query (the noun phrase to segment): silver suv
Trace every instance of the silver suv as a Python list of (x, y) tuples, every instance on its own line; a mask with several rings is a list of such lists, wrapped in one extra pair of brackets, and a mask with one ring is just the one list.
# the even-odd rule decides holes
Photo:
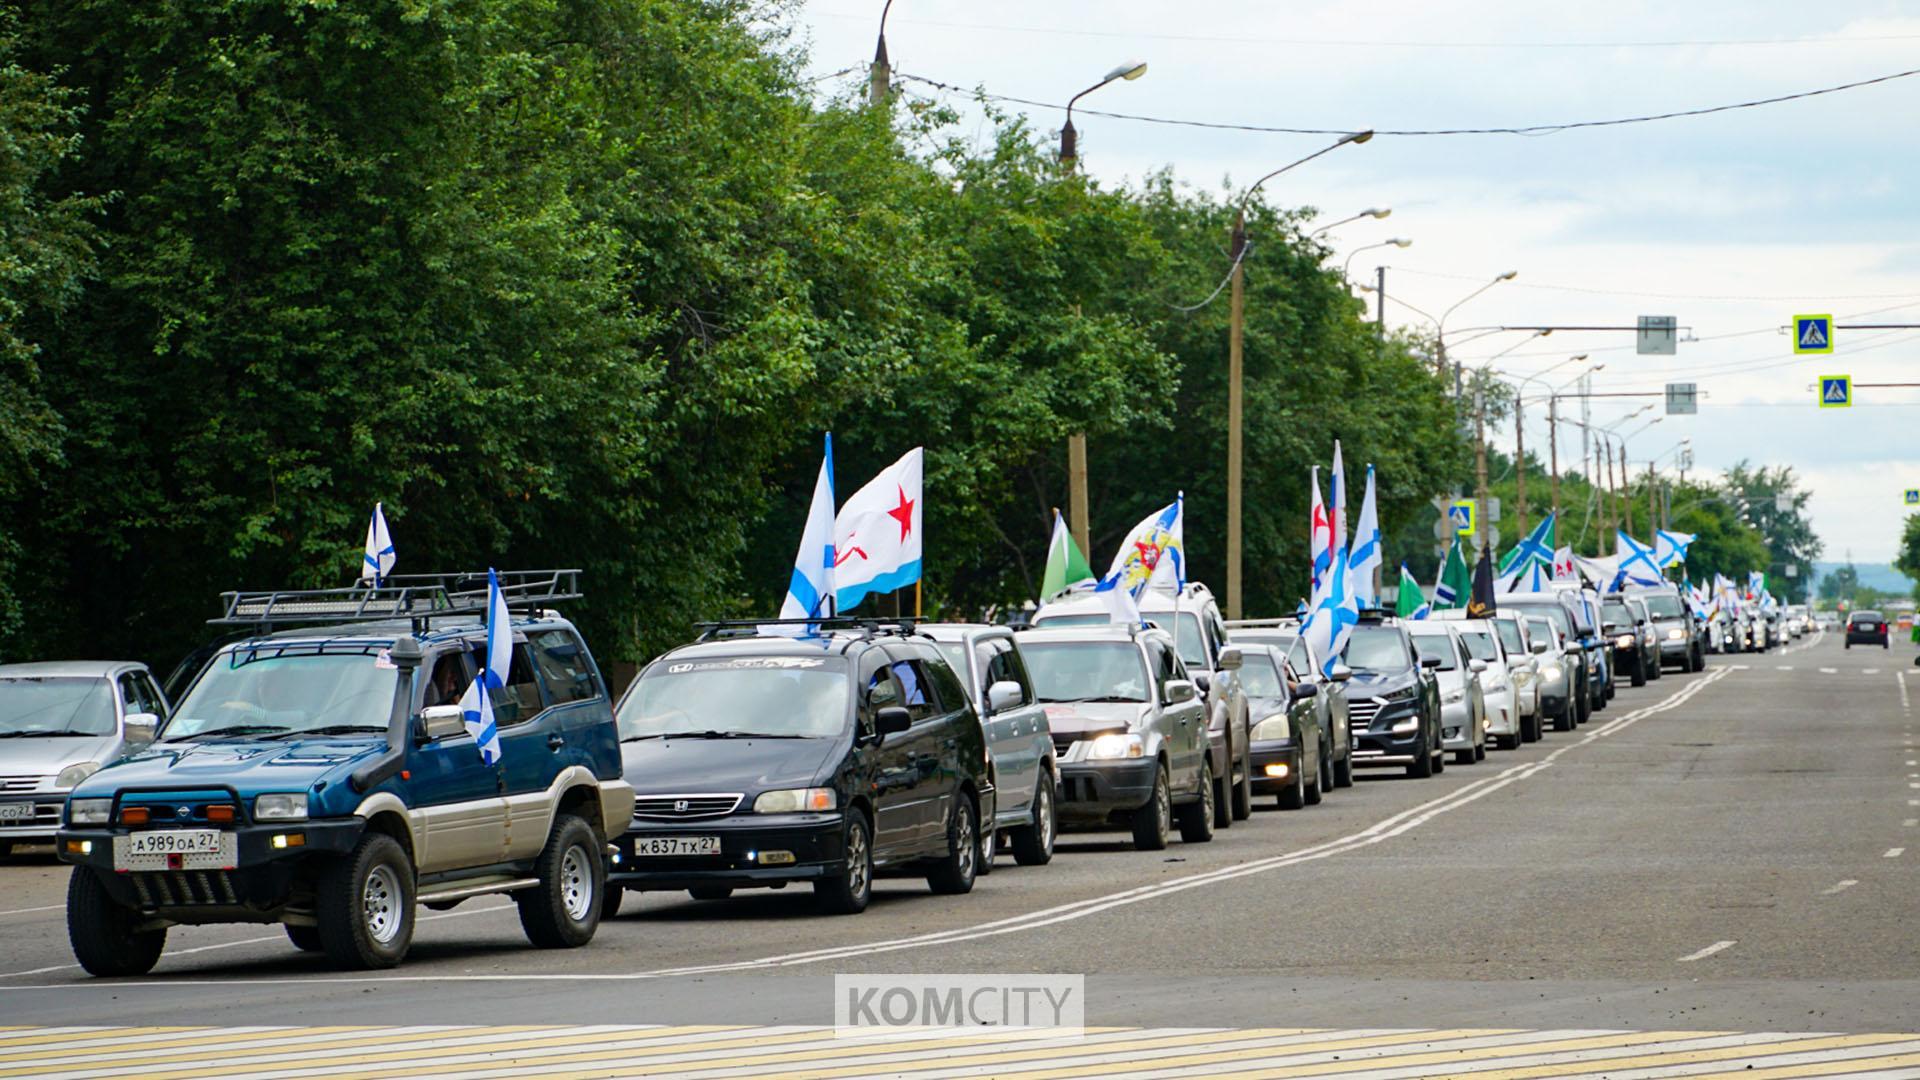
[(61, 809), (70, 790), (99, 768), (148, 745), (170, 709), (145, 664), (111, 661), (73, 661), (0, 665), (0, 805), (0, 858), (8, 855), (15, 844), (51, 843), (59, 824)]
[(1210, 841), (1215, 828), (1215, 790), (1207, 737), (1205, 707), (1168, 634), (1156, 629), (1091, 625), (1026, 631), (1020, 635), (1020, 649), (1050, 723), (1060, 772), (1060, 819), (1063, 825), (1131, 827), (1137, 850), (1159, 850), (1165, 848), (1176, 817), (1184, 841)]

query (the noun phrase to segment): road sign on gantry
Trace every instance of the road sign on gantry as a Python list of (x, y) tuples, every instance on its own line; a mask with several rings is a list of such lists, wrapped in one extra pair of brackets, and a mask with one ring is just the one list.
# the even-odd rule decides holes
[(1666, 414), (1697, 414), (1697, 383), (1666, 383)]
[(1452, 502), (1448, 509), (1448, 519), (1453, 527), (1454, 534), (1463, 536), (1475, 532), (1476, 508), (1475, 500), (1465, 499)]
[(1910, 488), (1905, 490), (1904, 495), (1904, 501), (1906, 505), (1913, 506), (1920, 505), (1920, 488)]
[(1677, 316), (1651, 316), (1643, 315), (1638, 318), (1636, 349), (1637, 355), (1675, 355), (1677, 343)]
[(1802, 314), (1793, 316), (1794, 350), (1795, 354), (1829, 354), (1833, 352), (1833, 337), (1832, 316), (1828, 314)]
[(1819, 407), (1824, 408), (1851, 407), (1851, 380), (1849, 375), (1822, 375), (1820, 379)]

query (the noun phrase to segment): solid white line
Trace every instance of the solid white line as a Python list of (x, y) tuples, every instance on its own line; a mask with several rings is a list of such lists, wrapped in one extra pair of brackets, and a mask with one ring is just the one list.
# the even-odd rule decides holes
[(1697, 961), (1715, 954), (1734, 946), (1737, 942), (1733, 940), (1724, 940), (1715, 943), (1694, 953), (1678, 958), (1677, 962), (1688, 962)]
[(1859, 883), (1854, 879), (1845, 879), (1822, 891), (1822, 895), (1835, 895)]
[(1884, 856), (1886, 858), (1896, 858), (1901, 856), (1905, 852), (1905, 847), (1895, 847), (1887, 850)]
[(0, 917), (33, 913), (64, 910), (65, 904), (58, 904), (31, 908), (0, 911)]
[(1900, 694), (1902, 709), (1907, 711), (1910, 707), (1909, 691), (1906, 682), (1906, 671), (1901, 670), (1896, 673)]

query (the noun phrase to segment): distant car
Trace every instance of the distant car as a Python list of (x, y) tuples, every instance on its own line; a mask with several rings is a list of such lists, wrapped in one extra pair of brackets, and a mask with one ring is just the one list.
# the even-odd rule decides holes
[(1456, 764), (1471, 764), (1484, 758), (1486, 738), (1486, 704), (1480, 677), (1487, 669), (1486, 662), (1470, 658), (1456, 624), (1434, 620), (1409, 622), (1407, 629), (1424, 663), (1438, 661), (1430, 665), (1438, 680), (1442, 704), (1442, 746), (1454, 753)]
[(1231, 646), (1242, 653), (1241, 679), (1255, 716), (1251, 748), (1256, 777), (1255, 793), (1275, 795), (1281, 809), (1292, 810), (1321, 803), (1330, 768), (1326, 762), (1333, 746), (1315, 704), (1324, 684), (1302, 680), (1278, 646), (1244, 643)]
[(1615, 671), (1628, 677), (1632, 687), (1644, 686), (1649, 678), (1648, 644), (1640, 627), (1639, 618), (1622, 595), (1610, 594), (1602, 602), (1602, 633), (1608, 637)]
[(1880, 612), (1871, 610), (1858, 610), (1850, 613), (1847, 620), (1844, 647), (1849, 649), (1856, 643), (1869, 645), (1878, 644), (1884, 649), (1889, 647), (1889, 630), (1886, 620)]
[(1705, 644), (1702, 639), (1703, 633), (1677, 589), (1670, 586), (1665, 588), (1646, 588), (1629, 590), (1629, 595), (1639, 598), (1646, 606), (1658, 644), (1658, 663), (1675, 664), (1683, 671), (1699, 671), (1704, 669)]
[[(1521, 744), (1523, 724), (1520, 709), (1520, 698), (1496, 626), (1496, 619), (1472, 620), (1463, 619), (1452, 620), (1470, 661), (1478, 661), (1486, 666), (1478, 675), (1484, 702), (1483, 716), (1484, 736), (1501, 749), (1514, 750)], [(1484, 758), (1484, 740), (1479, 755)], [(1531, 661), (1529, 656), (1526, 663), (1529, 668)], [(1517, 655), (1514, 662), (1522, 663)]]
[(1408, 777), (1423, 778), (1445, 770), (1439, 683), (1433, 670), (1440, 661), (1422, 659), (1416, 652), (1405, 623), (1397, 619), (1371, 619), (1363, 614), (1341, 656), (1354, 673), (1350, 682), (1353, 752), (1356, 767), (1404, 763)]
[(724, 900), (736, 890), (809, 883), (820, 908), (832, 914), (855, 914), (867, 908), (876, 876), (919, 876), (938, 894), (970, 893), (978, 871), (980, 822), (989, 774), (985, 737), (970, 697), (933, 642), (902, 623), (828, 623), (818, 636), (790, 637), (747, 626), (712, 626), (696, 642), (665, 653), (642, 670), (616, 708), (625, 773), (637, 787), (630, 829), (617, 841), (607, 900), (617, 906), (620, 891), (686, 890), (698, 900)]
[[(1300, 633), (1297, 620), (1265, 620), (1245, 620), (1228, 623), (1230, 640), (1235, 643), (1269, 644), (1280, 648), (1289, 665), (1302, 682), (1318, 685), (1319, 690), (1311, 697), (1322, 727), (1327, 733), (1331, 747), (1322, 788), (1349, 788), (1354, 784), (1349, 687), (1353, 672), (1336, 657), (1330, 666), (1331, 676), (1322, 674), (1322, 659)], [(1258, 780), (1259, 768), (1256, 763), (1255, 773)]]
[(0, 857), (5, 857), (16, 844), (52, 843), (68, 792), (99, 768), (149, 745), (170, 709), (145, 665), (136, 662), (74, 661), (0, 665), (0, 744)]
[(921, 624), (919, 631), (932, 638), (964, 685), (985, 730), (990, 767), (991, 809), (983, 808), (981, 873), (991, 872), (998, 834), (1008, 835), (1017, 862), (1029, 866), (1050, 862), (1057, 830), (1056, 799), (1057, 772), (1052, 734), (1044, 708), (1038, 703), (1012, 630), (1003, 626), (959, 624)]
[(1555, 730), (1571, 730), (1590, 718), (1599, 694), (1593, 668), (1599, 654), (1605, 651), (1597, 636), (1589, 640), (1586, 635), (1597, 635), (1599, 629), (1587, 619), (1575, 593), (1567, 591), (1506, 594), (1499, 598), (1499, 607), (1515, 609), (1526, 616), (1548, 620), (1556, 632), (1567, 676), (1569, 704), (1566, 728), (1556, 722)]
[(1570, 731), (1574, 729), (1575, 695), (1571, 688), (1578, 684), (1576, 672), (1578, 661), (1577, 655), (1570, 655), (1565, 638), (1547, 617), (1523, 615), (1532, 639), (1537, 648), (1537, 684), (1541, 721), (1551, 720), (1555, 731)]
[[(1072, 625), (1053, 628), (1039, 626), (1021, 633), (1020, 644), (1039, 701), (1047, 708), (1060, 774), (1059, 818), (1063, 827), (1129, 827), (1137, 850), (1164, 850), (1176, 820), (1185, 843), (1209, 842), (1214, 835), (1216, 791), (1209, 752), (1205, 707), (1167, 632), (1114, 625)], [(1237, 664), (1240, 655), (1223, 650), (1222, 663)]]

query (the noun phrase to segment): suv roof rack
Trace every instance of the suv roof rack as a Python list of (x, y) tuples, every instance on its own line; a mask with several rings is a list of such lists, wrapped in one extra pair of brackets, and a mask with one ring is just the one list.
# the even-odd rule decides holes
[(918, 633), (917, 625), (926, 619), (916, 616), (881, 617), (877, 616), (832, 616), (817, 618), (733, 619), (699, 622), (693, 625), (701, 632), (695, 641), (704, 642), (720, 639), (758, 637), (760, 627), (816, 627), (826, 631), (845, 630), (859, 631), (865, 638), (880, 635), (910, 636)]
[[(225, 610), (222, 616), (208, 620), (210, 625), (256, 627), (339, 624), (403, 618), (411, 620), (418, 633), (433, 619), (467, 615), (485, 615), (488, 599), (488, 580), (486, 572), (453, 572), (387, 576), (379, 586), (358, 585), (332, 589), (229, 591), (221, 594)], [(534, 615), (546, 605), (583, 597), (578, 588), (578, 569), (495, 571), (508, 609)]]
[(1240, 629), (1269, 628), (1298, 628), (1303, 621), (1299, 616), (1274, 617), (1228, 620), (1223, 621), (1227, 630)]

